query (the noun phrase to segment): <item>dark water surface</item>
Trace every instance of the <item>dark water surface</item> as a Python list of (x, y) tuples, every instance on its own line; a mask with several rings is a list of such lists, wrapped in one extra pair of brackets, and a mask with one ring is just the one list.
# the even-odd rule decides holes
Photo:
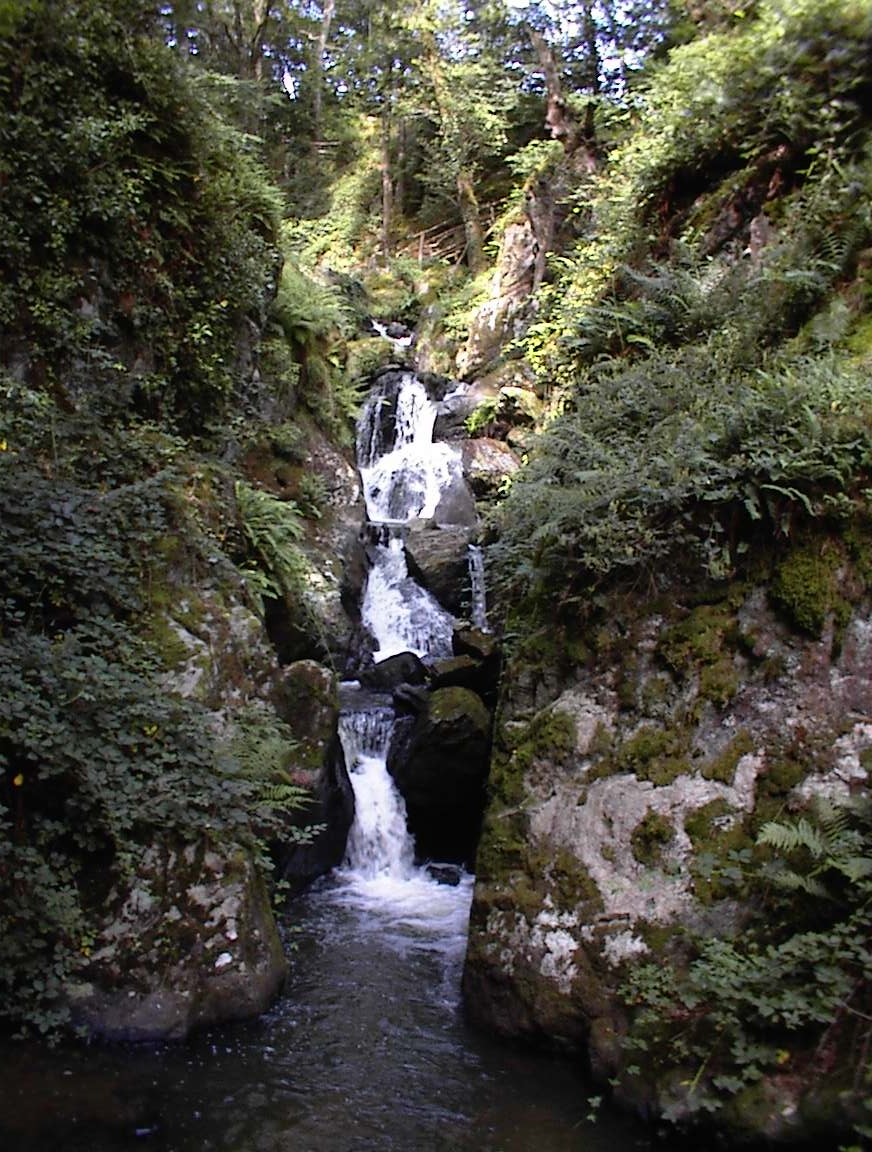
[(645, 1132), (629, 1117), (603, 1112), (595, 1124), (587, 1122), (587, 1092), (574, 1064), (517, 1051), (473, 1032), (464, 1024), (458, 992), (463, 945), (464, 895), (430, 884), (409, 898), (405, 909), (381, 910), (376, 900), (344, 886), (340, 879), (291, 905), (292, 974), (282, 999), (260, 1020), (203, 1034), (184, 1044), (87, 1048), (46, 1053), (15, 1042), (0, 1046), (0, 1150), (7, 1152), (335, 1152), (642, 1152), (649, 1147)]

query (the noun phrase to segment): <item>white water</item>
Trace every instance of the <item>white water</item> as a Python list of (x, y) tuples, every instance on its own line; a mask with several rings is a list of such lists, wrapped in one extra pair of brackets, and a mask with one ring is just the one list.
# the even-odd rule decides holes
[[(408, 574), (402, 526), (417, 518), (432, 518), (447, 486), (455, 482), (461, 465), (458, 451), (432, 441), (437, 411), (423, 384), (410, 372), (404, 374), (394, 397), (377, 385), (363, 409), (358, 430), (357, 449), (368, 517), (373, 524), (386, 526), (371, 553), (372, 565), (365, 586), (361, 611), (363, 623), (376, 641), (373, 656), (376, 662), (406, 651), (428, 659), (451, 655), (454, 618)], [(392, 710), (361, 698), (360, 705), (343, 708), (339, 729), (355, 799), (355, 819), (349, 835), (346, 862), (334, 897), (373, 916), (407, 948), (411, 939), (421, 946), (458, 956), (463, 952), (473, 879), (465, 876), (457, 886), (440, 884), (414, 862), (414, 843), (407, 830), (405, 805), (386, 767), (393, 725)], [(394, 403), (395, 420), (386, 419)]]
[(393, 725), (393, 713), (388, 707), (363, 707), (358, 711), (342, 711), (339, 731), (355, 799), (355, 817), (349, 836), (345, 863), (331, 897), (340, 904), (352, 906), (376, 918), (381, 930), (389, 933), (399, 948), (423, 947), (456, 958), (463, 952), (474, 878), (466, 876), (454, 887), (437, 883), (424, 868), (414, 865), (414, 843), (407, 830), (405, 805), (386, 767)]
[(442, 494), (459, 472), (459, 454), (447, 444), (433, 442), (432, 438), (437, 412), (436, 406), (428, 397), (424, 385), (410, 372), (405, 375), (396, 400), (395, 440), (391, 451), (384, 452), (380, 414), (387, 401), (377, 389), (369, 399), (362, 414), (358, 444), (358, 459), (368, 517), (372, 523), (407, 523), (414, 519), (431, 519), (434, 515)]
[(362, 621), (375, 639), (377, 647), (372, 655), (377, 663), (393, 655), (408, 651), (420, 656), (442, 657), (451, 655), (454, 618), (439, 606), (435, 599), (409, 576), (402, 537), (397, 536), (376, 547), (373, 566), (368, 576), (362, 607)]
[(485, 632), (489, 631), (486, 603), (484, 562), (481, 547), (474, 545), (469, 545), (469, 563), (471, 594), (471, 621), (474, 627)]
[(403, 337), (391, 337), (388, 333), (387, 326), (380, 323), (372, 319), (372, 326), (379, 336), (390, 341), (394, 345), (399, 348), (410, 347), (413, 337), (411, 333)]
[[(393, 443), (385, 436), (384, 417), (393, 400), (377, 385), (361, 413), (356, 444), (368, 518), (372, 524), (402, 525), (416, 519), (432, 519), (445, 490), (458, 479), (461, 458), (455, 449), (432, 440), (437, 411), (422, 382), (411, 372), (405, 372), (394, 400)], [(375, 639), (374, 659), (376, 663), (407, 650), (419, 656), (437, 658), (450, 655), (454, 620), (435, 599), (409, 576), (402, 536), (396, 533), (377, 545), (363, 595), (362, 621)]]

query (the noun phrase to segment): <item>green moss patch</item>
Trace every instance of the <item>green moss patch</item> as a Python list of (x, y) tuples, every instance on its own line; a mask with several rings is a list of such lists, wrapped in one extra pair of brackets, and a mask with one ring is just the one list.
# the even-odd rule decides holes
[(674, 828), (672, 822), (660, 813), (650, 809), (632, 832), (631, 846), (634, 857), (640, 863), (647, 866), (655, 866), (662, 858), (664, 850), (674, 837)]
[(812, 544), (792, 552), (780, 562), (775, 571), (769, 590), (771, 598), (796, 628), (814, 637), (821, 637), (828, 614), (842, 601), (837, 590), (835, 577), (840, 557), (835, 549), (826, 545)]
[(742, 757), (754, 749), (754, 741), (748, 732), (743, 729), (732, 738), (722, 752), (702, 766), (701, 773), (705, 779), (718, 781), (727, 785), (732, 785), (734, 780), (736, 768)]

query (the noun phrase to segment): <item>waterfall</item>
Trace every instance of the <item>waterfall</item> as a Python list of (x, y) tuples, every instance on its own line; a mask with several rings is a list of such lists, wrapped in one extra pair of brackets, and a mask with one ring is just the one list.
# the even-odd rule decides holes
[(401, 652), (410, 651), (421, 657), (439, 657), (452, 655), (453, 617), (441, 608), (432, 596), (408, 575), (403, 536), (396, 535), (375, 546), (372, 568), (367, 579), (362, 606), (362, 620), (376, 641), (374, 659), (378, 662)]
[(349, 835), (347, 858), (349, 869), (363, 879), (374, 879), (380, 876), (400, 880), (408, 879), (413, 871), (414, 846), (407, 831), (405, 806), (387, 770), (386, 761), (394, 720), (393, 712), (389, 707), (378, 707), (343, 713), (340, 719), (339, 733), (355, 796), (355, 820)]
[(485, 632), (489, 631), (487, 619), (484, 564), (482, 551), (480, 547), (475, 545), (469, 545), (469, 567), (471, 594), (471, 620), (474, 627)]
[[(432, 441), (437, 410), (422, 381), (411, 371), (395, 371), (382, 375), (363, 407), (358, 426), (356, 446), (371, 536), (369, 551), (371, 566), (364, 588), (361, 609), (362, 622), (375, 641), (373, 656), (376, 663), (403, 652), (413, 652), (424, 660), (451, 656), (455, 619), (409, 574), (405, 548), (406, 527), (412, 520), (433, 518), (446, 491), (461, 475), (460, 453), (449, 445)], [(357, 893), (401, 903), (418, 902), (423, 909), (432, 903), (433, 880), (414, 865), (414, 845), (407, 831), (405, 805), (386, 767), (394, 718), (390, 704), (346, 688), (340, 720), (340, 736), (355, 798), (355, 817), (348, 841), (345, 876)]]

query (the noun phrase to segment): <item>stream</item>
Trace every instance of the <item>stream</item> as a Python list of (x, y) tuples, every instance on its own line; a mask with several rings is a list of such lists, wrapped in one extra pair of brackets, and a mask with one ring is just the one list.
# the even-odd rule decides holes
[[(0, 1044), (0, 1148), (5, 1152), (353, 1152), (626, 1152), (649, 1147), (646, 1130), (629, 1117), (602, 1110), (593, 1123), (579, 1063), (521, 1051), (471, 1031), (463, 1019), (460, 983), (473, 878), (454, 869), (451, 883), (440, 883), (416, 861), (403, 803), (385, 766), (394, 720), (391, 697), (367, 692), (354, 681), (341, 686), (340, 734), (357, 807), (344, 866), (289, 905), (281, 925), (291, 957), (291, 973), (282, 998), (258, 1020), (200, 1034), (182, 1044), (43, 1049), (11, 1042)], [(409, 521), (452, 516), (444, 495), (461, 480), (458, 452), (431, 440), (436, 409), (419, 380), (408, 371), (390, 396), (375, 389), (360, 419), (358, 458), (367, 502), (371, 565), (361, 608), (376, 662), (408, 650), (427, 660), (451, 653), (453, 618), (408, 575), (403, 536)], [(479, 627), (486, 624), (480, 552), (470, 554), (471, 617)]]

